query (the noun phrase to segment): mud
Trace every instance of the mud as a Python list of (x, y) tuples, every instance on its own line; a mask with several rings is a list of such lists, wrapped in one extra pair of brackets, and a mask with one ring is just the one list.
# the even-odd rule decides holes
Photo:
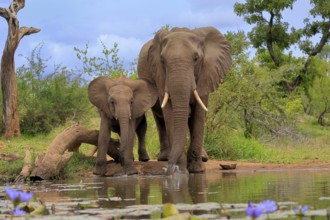
[[(209, 160), (204, 163), (206, 169), (206, 173), (217, 172), (259, 172), (272, 171), (309, 170), (330, 170), (330, 163), (328, 163), (317, 161), (311, 161), (304, 163), (284, 164), (286, 163), (258, 163), (248, 162), (226, 161), (213, 160)], [(135, 161), (134, 164), (138, 171), (138, 175), (164, 175), (164, 168), (168, 162), (164, 162), (152, 160), (152, 161), (145, 162)], [(121, 165), (113, 161), (109, 161), (108, 166), (107, 176), (118, 176), (123, 175), (123, 170)], [(235, 169), (224, 169), (219, 165), (232, 165), (236, 164)]]

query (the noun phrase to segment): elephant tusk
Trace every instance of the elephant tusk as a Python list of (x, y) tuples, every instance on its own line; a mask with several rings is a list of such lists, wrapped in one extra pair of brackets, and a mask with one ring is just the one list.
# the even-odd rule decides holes
[(162, 104), (161, 103), (161, 108), (164, 108), (167, 103), (169, 98), (169, 95), (166, 91), (164, 97)]
[(197, 101), (200, 105), (205, 111), (208, 111), (207, 107), (205, 106), (200, 97), (196, 89), (194, 91), (194, 95)]

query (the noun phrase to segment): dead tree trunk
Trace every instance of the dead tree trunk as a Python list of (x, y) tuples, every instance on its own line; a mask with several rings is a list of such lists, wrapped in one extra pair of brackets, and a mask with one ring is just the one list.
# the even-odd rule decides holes
[[(68, 162), (73, 154), (72, 151), (77, 151), (82, 143), (86, 143), (97, 146), (98, 142), (98, 130), (89, 130), (83, 127), (78, 125), (73, 126), (68, 128), (58, 135), (56, 137), (48, 147), (46, 152), (38, 156), (35, 162), (35, 166), (31, 173), (30, 180), (48, 180), (59, 175), (61, 171), (65, 168)], [(111, 138), (111, 146), (118, 150), (119, 147), (119, 142)], [(117, 151), (118, 156), (120, 151)]]
[(89, 130), (83, 127), (77, 125), (68, 128), (58, 135), (56, 137), (48, 147), (46, 152), (38, 156), (35, 162), (35, 167), (32, 172), (30, 178), (38, 180), (39, 179), (50, 179), (50, 178), (58, 175), (64, 168), (70, 159), (72, 155), (72, 151), (76, 151), (82, 143), (89, 143), (97, 146), (98, 135), (98, 131), (94, 130)]
[(18, 108), (17, 88), (16, 79), (14, 59), (15, 52), (21, 39), (26, 35), (28, 35), (39, 32), (41, 30), (36, 28), (30, 27), (19, 27), (19, 22), (17, 18), (17, 12), (25, 6), (25, 0), (13, 0), (13, 1), (8, 8), (0, 8), (0, 16), (6, 19), (8, 26), (8, 33), (7, 38), (2, 57), (1, 64), (1, 84), (3, 99), (2, 131), (6, 138), (10, 138), (16, 135), (20, 135)]

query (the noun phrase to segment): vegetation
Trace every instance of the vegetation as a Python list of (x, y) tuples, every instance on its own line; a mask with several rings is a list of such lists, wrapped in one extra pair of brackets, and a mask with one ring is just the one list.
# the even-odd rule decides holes
[(87, 88), (84, 80), (81, 75), (76, 75), (65, 67), (62, 67), (58, 65), (54, 66), (54, 71), (47, 67), (46, 60), (41, 57), (41, 53), (42, 45), (40, 45), (31, 52), (31, 56), (26, 58), (27, 62), (27, 66), (24, 65), (17, 70), (17, 77), (19, 94), (19, 114), (21, 115), (20, 124), (22, 133), (30, 135), (35, 135), (39, 133), (48, 133), (54, 128), (65, 123), (69, 119), (79, 122), (88, 112), (89, 102), (87, 96)]
[(0, 72), (2, 97), (4, 102), (2, 104), (2, 121), (1, 134), (5, 135), (6, 138), (11, 138), (14, 136), (18, 136), (21, 134), (20, 131), (18, 110), (17, 87), (15, 69), (14, 62), (14, 58), (15, 52), (22, 38), (27, 35), (38, 33), (40, 29), (32, 27), (20, 27), (17, 14), (25, 5), (25, 0), (18, 1), (14, 1), (10, 4), (8, 8), (4, 8), (0, 7), (0, 17), (2, 17), (7, 21), (8, 27), (8, 33), (7, 38), (3, 52), (1, 62)]
[[(329, 38), (329, 28), (329, 15), (323, 12), (325, 1), (312, 1), (313, 8), (310, 15), (316, 19), (306, 19), (306, 27), (302, 29), (289, 28), (288, 24), (282, 20), (282, 11), (293, 6), (294, 1), (278, 1), (279, 4), (267, 3), (260, 3), (253, 1), (235, 5), (235, 12), (249, 23), (256, 25), (249, 34), (241, 31), (224, 33), (232, 45), (233, 65), (224, 83), (210, 97), (205, 133), (205, 146), (212, 159), (291, 163), (317, 160), (329, 163), (328, 153), (330, 149), (330, 77), (330, 47), (327, 43)], [(17, 77), (20, 123), (23, 136), (12, 139), (10, 142), (3, 139), (0, 143), (2, 153), (17, 153), (23, 157), (26, 148), (33, 148), (34, 157), (44, 151), (53, 138), (65, 128), (73, 123), (80, 123), (91, 129), (98, 129), (99, 118), (97, 113), (87, 99), (87, 86), (90, 79), (100, 75), (107, 75), (111, 77), (126, 76), (136, 78), (136, 60), (129, 70), (125, 70), (118, 56), (119, 45), (115, 43), (111, 49), (102, 43), (102, 57), (89, 57), (87, 44), (84, 49), (75, 48), (77, 59), (82, 62), (81, 69), (71, 70), (56, 64), (53, 69), (47, 66), (48, 60), (41, 57), (42, 44), (35, 48), (27, 58), (27, 65), (17, 68)], [(90, 153), (92, 147), (84, 144), (67, 167), (67, 175), (80, 172), (94, 164), (86, 159), (82, 167), (81, 162), (86, 155)], [(147, 149), (152, 158), (156, 158), (159, 151), (158, 133), (151, 112), (148, 111)], [(22, 161), (15, 163), (0, 161), (0, 173), (15, 175), (19, 172)], [(306, 56), (297, 58), (290, 49), (296, 44)], [(310, 40), (316, 34), (320, 34), (320, 42), (314, 45)], [(252, 45), (257, 51), (255, 56), (248, 52)], [(269, 17), (262, 17), (265, 13), (269, 13)]]

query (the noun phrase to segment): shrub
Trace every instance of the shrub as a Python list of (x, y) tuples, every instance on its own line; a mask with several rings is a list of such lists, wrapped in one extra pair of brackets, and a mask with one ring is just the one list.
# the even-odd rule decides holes
[(244, 160), (257, 161), (262, 159), (264, 155), (265, 151), (264, 152), (264, 147), (257, 139), (253, 138), (246, 139), (242, 134), (242, 132), (235, 131), (228, 128), (223, 128), (216, 130), (212, 132), (207, 132), (205, 136), (204, 143), (208, 153), (210, 157), (215, 159), (234, 160)]
[(18, 97), (19, 105), (20, 125), (22, 133), (34, 135), (37, 133), (48, 133), (52, 128), (64, 123), (69, 119), (79, 120), (86, 112), (90, 105), (87, 96), (87, 89), (82, 78), (76, 75), (65, 67), (55, 66), (54, 71), (48, 74), (49, 70), (46, 65), (47, 60), (40, 57), (41, 45), (33, 50), (30, 57), (26, 58), (29, 65), (20, 67), (17, 71)]

